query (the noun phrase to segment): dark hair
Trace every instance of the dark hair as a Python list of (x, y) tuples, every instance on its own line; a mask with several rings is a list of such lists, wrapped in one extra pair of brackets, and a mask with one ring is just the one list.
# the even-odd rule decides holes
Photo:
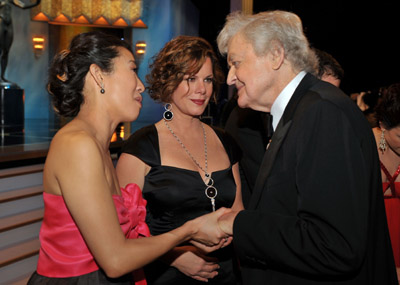
[(313, 48), (317, 56), (318, 60), (318, 78), (320, 78), (325, 74), (330, 75), (340, 80), (343, 80), (344, 75), (344, 71), (338, 61), (330, 54), (324, 51), (320, 50), (316, 48)]
[(207, 57), (211, 59), (213, 74), (213, 97), (215, 100), (218, 93), (220, 84), (222, 84), (224, 79), (224, 75), (219, 65), (217, 57), (211, 45), (205, 40), (199, 37), (187, 36), (178, 36), (167, 43), (157, 55), (153, 58), (153, 62), (150, 66), (151, 72), (145, 77), (149, 85), (147, 89), (152, 99), (158, 102), (162, 102), (169, 103), (172, 95), (182, 81), (185, 75), (194, 75), (201, 69)]
[(54, 109), (62, 116), (76, 116), (80, 110), (80, 107), (84, 101), (84, 97), (82, 93), (85, 82), (85, 78), (92, 63), (99, 66), (101, 70), (108, 73), (113, 71), (113, 59), (119, 56), (118, 47), (122, 47), (128, 49), (131, 53), (132, 50), (128, 43), (112, 35), (96, 31), (93, 32), (82, 33), (75, 36), (72, 40), (68, 50), (64, 50), (57, 54), (54, 58), (49, 69), (49, 74), (47, 86), (48, 91), (52, 97)]
[(384, 126), (386, 128), (390, 130), (395, 127), (400, 126), (400, 83), (394, 83), (385, 89), (379, 102), (375, 110), (375, 116), (378, 124), (380, 121)]

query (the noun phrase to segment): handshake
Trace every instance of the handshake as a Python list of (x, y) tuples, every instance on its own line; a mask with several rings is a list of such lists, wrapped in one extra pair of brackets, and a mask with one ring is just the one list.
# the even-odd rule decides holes
[(233, 223), (236, 216), (238, 212), (232, 210), (227, 208), (221, 208), (216, 211), (209, 214), (204, 215), (192, 220), (187, 222), (184, 226), (189, 227), (190, 237), (191, 243), (197, 247), (209, 252), (215, 250), (219, 248), (224, 247), (231, 243), (232, 239), (233, 231)]

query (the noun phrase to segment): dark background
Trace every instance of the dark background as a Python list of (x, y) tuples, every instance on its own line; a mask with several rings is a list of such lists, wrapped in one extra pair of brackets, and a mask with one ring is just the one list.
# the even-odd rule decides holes
[[(279, 9), (294, 12), (302, 19), (305, 33), (310, 42), (311, 46), (324, 50), (334, 56), (344, 69), (345, 75), (341, 88), (348, 94), (355, 92), (372, 90), (387, 86), (395, 82), (400, 82), (400, 73), (397, 69), (400, 63), (400, 16), (397, 0), (391, 1), (356, 2), (351, 0), (343, 1), (259, 0), (254, 0), (253, 5), (254, 13), (267, 10)], [(191, 0), (200, 9), (200, 36), (205, 38), (216, 47), (216, 38), (224, 23), (226, 15), (230, 13), (230, 0)], [(222, 59), (222, 66), (226, 68), (226, 60)]]

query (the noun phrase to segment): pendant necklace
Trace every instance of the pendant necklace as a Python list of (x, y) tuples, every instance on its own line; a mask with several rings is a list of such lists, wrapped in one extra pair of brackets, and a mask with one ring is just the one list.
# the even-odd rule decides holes
[(166, 120), (164, 120), (165, 125), (174, 137), (182, 147), (198, 168), (202, 170), (205, 174), (205, 178), (206, 178), (204, 182), (206, 186), (205, 193), (206, 197), (210, 199), (211, 200), (212, 210), (215, 211), (215, 199), (217, 195), (217, 189), (213, 186), (214, 182), (211, 176), (208, 172), (207, 148), (206, 137), (206, 133), (203, 125), (201, 122), (201, 126), (203, 130), (204, 143), (205, 161), (205, 168), (203, 169), (199, 163), (197, 161), (191, 154), (178, 137), (173, 131), (168, 124)]

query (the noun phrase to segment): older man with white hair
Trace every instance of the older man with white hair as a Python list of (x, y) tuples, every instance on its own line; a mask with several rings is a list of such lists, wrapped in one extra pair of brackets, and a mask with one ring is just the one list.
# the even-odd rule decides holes
[(228, 234), (233, 235), (235, 248), (241, 265), (244, 284), (398, 284), (385, 215), (377, 150), (371, 129), (360, 110), (339, 88), (318, 79), (314, 76), (317, 60), (304, 34), (300, 18), (295, 14), (284, 11), (270, 11), (253, 15), (231, 14), (218, 37), (218, 45), (221, 53), (226, 54), (229, 67), (227, 83), (237, 87), (239, 107), (272, 113), (274, 133), (265, 153), (247, 209), (239, 212), (232, 212), (220, 217), (219, 226)]

